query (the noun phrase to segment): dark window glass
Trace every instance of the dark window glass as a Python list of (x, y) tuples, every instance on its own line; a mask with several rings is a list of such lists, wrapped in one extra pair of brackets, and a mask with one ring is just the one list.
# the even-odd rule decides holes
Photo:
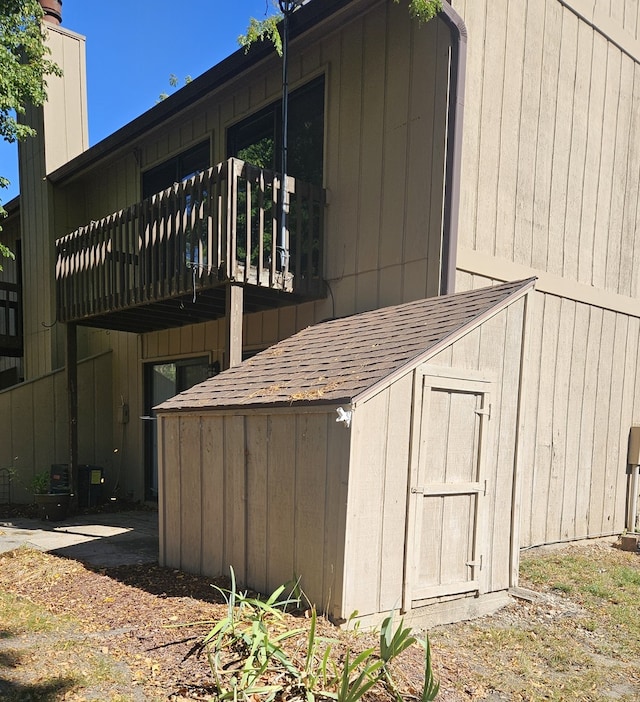
[[(289, 100), (289, 135), (288, 174), (307, 182), (321, 185), (323, 173), (324, 119), (324, 76), (291, 93)], [(279, 171), (281, 162), (282, 135), (281, 100), (229, 128), (227, 134), (227, 147), (229, 156), (234, 156), (260, 167)]]
[(206, 141), (146, 171), (142, 177), (142, 195), (143, 199), (160, 192), (177, 182), (182, 182), (197, 173), (210, 168), (210, 152), (209, 141)]

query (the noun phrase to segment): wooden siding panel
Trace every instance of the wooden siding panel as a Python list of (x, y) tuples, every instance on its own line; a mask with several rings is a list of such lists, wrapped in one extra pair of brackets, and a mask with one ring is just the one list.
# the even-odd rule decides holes
[(496, 214), (500, 150), (502, 93), (504, 84), (507, 6), (507, 0), (498, 0), (487, 4), (487, 31), (485, 37), (485, 58), (480, 130), (480, 140), (478, 160), (481, 175), (476, 227), (476, 245), (478, 249), (494, 253), (496, 233)]
[(546, 537), (549, 542), (562, 541), (561, 525), (564, 500), (564, 492), (566, 488), (566, 472), (569, 389), (574, 339), (575, 305), (574, 301), (560, 300), (559, 325), (557, 331), (557, 346), (553, 392), (551, 399), (551, 458), (548, 501), (548, 515), (546, 529)]
[[(52, 462), (52, 458), (55, 454), (55, 378), (50, 376), (43, 382), (32, 385), (32, 393), (28, 394), (29, 401), (33, 403), (33, 421), (34, 434), (39, 438), (34, 442), (33, 449), (34, 462), (33, 467), (36, 473), (47, 470)], [(91, 445), (91, 440), (95, 438), (91, 426), (91, 433), (82, 432), (82, 443)], [(14, 417), (14, 421), (20, 421), (20, 417)], [(84, 421), (84, 417), (80, 412), (80, 416)], [(19, 428), (24, 430), (24, 425)], [(2, 431), (6, 429), (5, 424)]]
[(608, 425), (610, 392), (613, 370), (613, 343), (615, 331), (615, 314), (605, 311), (603, 318), (602, 335), (599, 362), (597, 368), (598, 377), (597, 392), (597, 403), (595, 421), (593, 467), (589, 525), (590, 531), (593, 535), (600, 535), (605, 516), (605, 493), (607, 450), (607, 429)]
[(246, 580), (246, 472), (245, 453), (246, 449), (245, 418), (241, 416), (227, 416), (224, 420), (224, 553), (224, 568), (226, 572), (232, 565), (238, 582), (243, 584)]
[[(439, 242), (440, 236), (431, 237), (427, 235), (438, 231), (441, 218), (442, 181), (434, 164), (441, 164), (443, 160), (443, 146), (434, 142), (441, 136), (433, 119), (429, 119), (436, 104), (441, 104), (437, 96), (440, 86), (435, 83), (440, 71), (434, 69), (443, 52), (438, 33), (439, 23), (434, 22), (423, 28), (415, 22), (412, 31), (413, 54), (410, 68), (408, 148), (408, 175), (405, 196), (406, 218), (406, 228), (404, 260), (427, 259), (429, 255), (429, 244)], [(430, 217), (434, 212), (438, 226), (432, 233)], [(427, 41), (421, 40), (424, 33), (430, 35)], [(434, 46), (437, 57), (434, 62)], [(447, 51), (444, 60), (448, 60)], [(446, 90), (446, 82), (442, 88)]]
[[(484, 323), (481, 328), (478, 366), (481, 372), (497, 383), (492, 388), (490, 417), (485, 426), (483, 453), (484, 469), (483, 479), (487, 480), (486, 494), (478, 498), (483, 503), (480, 522), (477, 527), (480, 546), (478, 556), (482, 554), (483, 565), (480, 575), (482, 591), (491, 591), (509, 587), (509, 561), (511, 501), (514, 464), (502, 463), (501, 452), (513, 455), (514, 447), (503, 445), (503, 441), (508, 442), (514, 439), (514, 416), (510, 414), (512, 407), (507, 399), (507, 406), (503, 409), (502, 402), (508, 398), (501, 392), (502, 384), (506, 383), (505, 393), (509, 393), (511, 399), (517, 404), (517, 387), (512, 386), (513, 378), (505, 379), (505, 365), (512, 355), (514, 347), (519, 357), (521, 339), (506, 336), (513, 333), (513, 328), (507, 329), (507, 310)], [(495, 348), (502, 349), (501, 353), (495, 354)]]
[(360, 615), (376, 613), (380, 598), (379, 585), (374, 587), (372, 583), (379, 583), (380, 561), (380, 551), (382, 543), (382, 525), (383, 489), (385, 477), (389, 402), (389, 390), (382, 392), (357, 409), (352, 422), (352, 448), (350, 462), (349, 489), (346, 530), (344, 606), (348, 612), (357, 609)]
[(293, 578), (295, 574), (294, 552), (295, 538), (295, 471), (296, 435), (292, 428), (292, 417), (288, 415), (274, 415), (269, 418), (269, 429), (267, 446), (268, 456), (268, 519), (267, 584), (270, 591)]
[(181, 510), (182, 506), (180, 489), (181, 457), (180, 417), (160, 417), (161, 428), (159, 433), (162, 443), (159, 448), (159, 504), (163, 510), (160, 519), (162, 530), (160, 537), (161, 546), (160, 564), (167, 567), (179, 568), (181, 563), (182, 536), (181, 531)]
[[(481, 115), (483, 80), (468, 80), (465, 89), (465, 109), (463, 137), (462, 182), (474, 185), (461, 188), (460, 213), (460, 244), (472, 248), (477, 248), (476, 232), (478, 200), (479, 194), (477, 185), (482, 177), (479, 170), (479, 160)], [(467, 75), (472, 76), (482, 76), (484, 63), (484, 38), (486, 30), (486, 8), (482, 2), (470, 2), (465, 8), (464, 19), (470, 37), (478, 37), (477, 41), (469, 41), (467, 53)]]
[[(542, 344), (540, 359), (541, 370), (538, 389), (540, 399), (544, 398), (538, 410), (534, 466), (535, 470), (533, 486), (534, 498), (537, 508), (532, 508), (532, 515), (536, 521), (532, 524), (532, 537), (535, 543), (542, 543), (546, 541), (547, 535), (546, 519), (551, 489), (558, 486), (551, 485), (552, 439), (552, 429), (553, 415), (551, 401), (554, 391), (558, 340), (557, 336), (560, 314), (560, 299), (548, 296), (544, 301)], [(541, 512), (546, 516), (541, 518)]]
[(387, 26), (388, 30), (388, 41), (386, 47), (386, 70), (384, 79), (386, 84), (384, 115), (384, 138), (382, 148), (383, 176), (382, 207), (382, 229), (383, 235), (380, 241), (378, 267), (401, 263), (403, 248), (399, 242), (404, 240), (406, 229), (406, 217), (405, 196), (407, 181), (407, 162), (408, 130), (407, 117), (409, 106), (410, 46), (406, 40), (410, 20), (404, 8), (392, 4), (388, 10)]
[(180, 568), (191, 573), (202, 573), (202, 548), (203, 544), (202, 533), (202, 462), (201, 451), (202, 447), (201, 424), (201, 418), (193, 415), (180, 420), (180, 441), (181, 445), (180, 454), (180, 519), (181, 551)]
[(388, 437), (386, 449), (384, 482), (383, 487), (382, 534), (378, 559), (380, 563), (378, 612), (391, 611), (398, 607), (402, 597), (405, 550), (410, 438), (413, 385), (413, 374), (409, 374), (390, 387), (389, 408)]
[(338, 619), (350, 616), (343, 606), (344, 596), (343, 586), (346, 531), (346, 514), (348, 490), (351, 430), (347, 429), (344, 424), (336, 422), (331, 414), (328, 418), (326, 511), (325, 522), (323, 561), (325, 565), (322, 591), (328, 599), (323, 603), (328, 613)]
[[(621, 60), (616, 120), (615, 139), (612, 145), (614, 149), (614, 158), (612, 178), (610, 217), (607, 229), (608, 239), (605, 279), (606, 289), (628, 294), (631, 288), (631, 283), (629, 266), (623, 267), (626, 275), (622, 278), (621, 257), (629, 258), (629, 251), (623, 251), (621, 247), (625, 199), (627, 195), (627, 181), (628, 169), (632, 95), (634, 83), (633, 73), (635, 64), (625, 56)], [(636, 162), (635, 169), (639, 168)]]
[(564, 441), (565, 455), (563, 470), (564, 477), (563, 496), (560, 519), (560, 534), (562, 539), (570, 539), (576, 536), (577, 499), (581, 486), (580, 476), (583, 467), (579, 460), (581, 445), (581, 424), (579, 420), (583, 411), (583, 398), (586, 391), (587, 380), (585, 371), (586, 367), (587, 344), (589, 325), (589, 308), (585, 305), (577, 305), (571, 303), (575, 309), (572, 328), (572, 340), (566, 411), (566, 440)]
[(596, 430), (596, 409), (598, 405), (598, 366), (602, 333), (603, 315), (602, 310), (588, 307), (589, 313), (588, 327), (586, 339), (585, 380), (582, 395), (582, 409), (580, 417), (580, 445), (578, 455), (578, 472), (576, 478), (575, 537), (583, 536), (590, 533), (590, 516), (591, 494), (595, 471), (594, 458), (594, 438)]
[(540, 94), (541, 109), (538, 123), (537, 138), (537, 146), (534, 163), (535, 176), (533, 212), (533, 230), (532, 263), (534, 268), (545, 270), (548, 262), (549, 250), (550, 197), (552, 184), (552, 172), (556, 118), (555, 106), (558, 98), (558, 82), (560, 63), (560, 53), (558, 49), (561, 41), (562, 23), (562, 11), (559, 3), (547, 1), (546, 5), (544, 29), (543, 55)]
[(504, 330), (504, 354), (498, 382), (496, 386), (497, 399), (495, 420), (491, 431), (497, 434), (498, 441), (497, 462), (495, 472), (495, 504), (488, 516), (493, 538), (491, 557), (491, 577), (490, 590), (494, 591), (506, 588), (510, 585), (510, 567), (512, 539), (517, 530), (513, 522), (516, 515), (512, 512), (516, 454), (516, 446), (518, 439), (518, 417), (521, 379), (521, 358), (523, 342), (525, 301), (521, 300), (508, 308), (501, 316), (505, 317)]
[[(600, 168), (606, 75), (606, 63), (607, 45), (603, 38), (588, 29), (582, 31), (591, 35), (592, 49), (589, 78), (589, 96), (587, 118), (587, 128), (584, 172), (584, 180), (582, 188), (582, 204), (579, 225), (580, 237), (577, 255), (577, 280), (586, 284), (591, 284), (593, 279), (593, 268), (598, 185)], [(586, 72), (586, 64), (582, 70)]]
[(224, 541), (225, 494), (224, 459), (224, 421), (221, 417), (209, 415), (202, 418), (201, 438), (202, 482), (202, 529), (201, 534), (202, 574), (214, 577), (228, 574), (225, 570), (223, 549)]
[(600, 173), (598, 190), (593, 262), (593, 276), (592, 283), (595, 287), (606, 288), (606, 272), (607, 252), (610, 245), (607, 233), (611, 210), (612, 185), (615, 154), (611, 141), (611, 135), (616, 135), (616, 119), (620, 86), (620, 79), (621, 59), (619, 51), (610, 45), (607, 50), (606, 66), (606, 87), (602, 128), (603, 132), (603, 140), (601, 148)]
[(559, 275), (563, 274), (565, 247), (558, 242), (565, 242), (567, 235), (565, 224), (567, 213), (567, 200), (570, 153), (573, 125), (569, 116), (574, 112), (574, 93), (576, 78), (578, 20), (571, 12), (563, 11), (559, 19), (561, 24), (560, 51), (558, 70), (557, 98), (555, 107), (554, 140), (551, 164), (551, 173), (548, 233), (549, 245), (545, 270)]
[(604, 469), (603, 515), (599, 533), (606, 534), (616, 532), (616, 520), (617, 490), (620, 476), (625, 474), (627, 446), (625, 439), (621, 437), (621, 427), (623, 403), (624, 382), (627, 348), (628, 318), (622, 315), (616, 315), (613, 335), (612, 372), (608, 403), (609, 409), (606, 431), (606, 457)]
[[(343, 34), (341, 39), (340, 62), (337, 68), (340, 72), (339, 115), (339, 175), (336, 185), (340, 199), (346, 202), (359, 202), (361, 144), (360, 127), (362, 112), (363, 33), (362, 21), (359, 21), (352, 26), (349, 36)], [(341, 267), (351, 272), (356, 270), (358, 221), (359, 207), (341, 207), (340, 230), (342, 235), (340, 245)]]
[(266, 593), (268, 589), (267, 580), (268, 526), (268, 468), (267, 457), (268, 417), (261, 415), (246, 417), (246, 478), (247, 552), (246, 584), (259, 592)]
[(515, 11), (513, 1), (507, 5), (505, 48), (504, 58), (505, 70), (503, 75), (499, 162), (495, 236), (495, 254), (511, 260), (514, 255), (514, 225), (516, 217), (517, 187), (519, 160), (512, 155), (518, 153), (519, 144), (524, 76), (523, 70), (526, 30), (526, 13), (519, 8)]
[(620, 291), (640, 299), (640, 228), (638, 224), (638, 212), (640, 212), (640, 170), (637, 166), (640, 162), (640, 66), (636, 65), (634, 71), (634, 80), (632, 114), (627, 182), (627, 196), (625, 200), (625, 207), (623, 227), (621, 267), (622, 277), (628, 277), (630, 281), (630, 289)]
[[(327, 482), (327, 424), (330, 419), (324, 414), (302, 414), (297, 417), (296, 426), (297, 442), (295, 458), (296, 464), (294, 520), (294, 528), (295, 540), (294, 571), (296, 578), (300, 578), (300, 585), (311, 601), (320, 604), (327, 601), (328, 593), (323, 590), (324, 584), (323, 580), (325, 567), (323, 545), (325, 525)], [(295, 418), (291, 417), (292, 424)]]
[(452, 33), (443, 25), (438, 23), (436, 27), (436, 39), (431, 42), (436, 51), (436, 55), (428, 61), (427, 66), (435, 67), (436, 75), (435, 81), (436, 87), (432, 109), (424, 113), (424, 117), (414, 116), (414, 122), (431, 121), (433, 132), (433, 147), (430, 165), (431, 171), (430, 190), (424, 200), (423, 207), (429, 207), (428, 218), (429, 227), (425, 233), (428, 237), (427, 256), (428, 268), (426, 296), (435, 296), (441, 294), (443, 213), (446, 168), (442, 165), (446, 164), (447, 128), (448, 121), (442, 118), (447, 112), (448, 99), (450, 87), (449, 74)]

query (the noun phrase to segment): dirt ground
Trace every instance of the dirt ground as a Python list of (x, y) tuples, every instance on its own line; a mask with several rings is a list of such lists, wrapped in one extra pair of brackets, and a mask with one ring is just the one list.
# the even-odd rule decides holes
[[(199, 637), (211, 628), (211, 623), (179, 628), (178, 624), (215, 621), (227, 610), (210, 579), (149, 565), (94, 570), (76, 562), (25, 548), (0, 555), (0, 593), (11, 593), (11, 605), (0, 603), (0, 607), (25, 606), (19, 625), (0, 622), (0, 700), (133, 700), (211, 700), (211, 678), (205, 657), (189, 654)], [(511, 678), (524, 675), (515, 671), (513, 656), (517, 654), (517, 633), (529, 639), (555, 627), (571, 628), (573, 619), (580, 615), (581, 605), (565, 594), (539, 587), (525, 599), (515, 599), (497, 614), (473, 622), (438, 628), (431, 632), (435, 676), (441, 681), (440, 701), (535, 699), (640, 699), (640, 669), (636, 660), (623, 670), (614, 647), (607, 657), (597, 645), (598, 629), (575, 631), (576, 661), (592, 646), (598, 665), (612, 668), (610, 690), (606, 695), (586, 688), (583, 695), (562, 696), (563, 678), (556, 672), (531, 671), (531, 680), (516, 686)], [(421, 684), (423, 652), (415, 648), (403, 654), (396, 671), (409, 700)], [(339, 639), (349, 650), (362, 649), (374, 641), (370, 635), (339, 632), (323, 621), (320, 633)], [(610, 544), (588, 545), (594, 557), (613, 551)], [(510, 640), (502, 641), (500, 632), (506, 632)]]

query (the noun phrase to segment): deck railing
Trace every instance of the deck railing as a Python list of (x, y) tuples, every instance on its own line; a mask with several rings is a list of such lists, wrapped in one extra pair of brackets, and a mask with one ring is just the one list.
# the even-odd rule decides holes
[(281, 266), (275, 256), (279, 230), (281, 175), (232, 158), (139, 203), (80, 228), (56, 242), (57, 313), (59, 321), (72, 321), (177, 297), (218, 286), (227, 281), (282, 290), (305, 296), (316, 296), (321, 289), (322, 270), (324, 191), (320, 188), (287, 176), (285, 195), (285, 230), (288, 255)]
[(11, 356), (17, 356), (22, 355), (23, 343), (22, 318), (22, 299), (20, 286), (15, 283), (0, 282), (0, 355)]

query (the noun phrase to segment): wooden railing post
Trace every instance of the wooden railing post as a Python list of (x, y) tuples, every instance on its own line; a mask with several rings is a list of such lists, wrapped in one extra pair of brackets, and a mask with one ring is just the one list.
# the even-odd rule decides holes
[[(314, 296), (322, 291), (322, 266), (323, 190), (288, 177), (284, 183), (280, 174), (231, 158), (217, 166), (100, 220), (82, 227), (57, 241), (57, 313), (60, 322), (76, 321), (113, 314), (131, 307), (162, 302), (233, 282)], [(279, 266), (277, 249), (280, 244), (288, 253)], [(287, 214), (287, 222), (281, 222), (281, 204)]]
[(226, 289), (226, 331), (225, 354), (225, 369), (239, 365), (242, 361), (242, 348), (243, 340), (242, 335), (243, 329), (243, 286), (233, 283), (229, 283)]

